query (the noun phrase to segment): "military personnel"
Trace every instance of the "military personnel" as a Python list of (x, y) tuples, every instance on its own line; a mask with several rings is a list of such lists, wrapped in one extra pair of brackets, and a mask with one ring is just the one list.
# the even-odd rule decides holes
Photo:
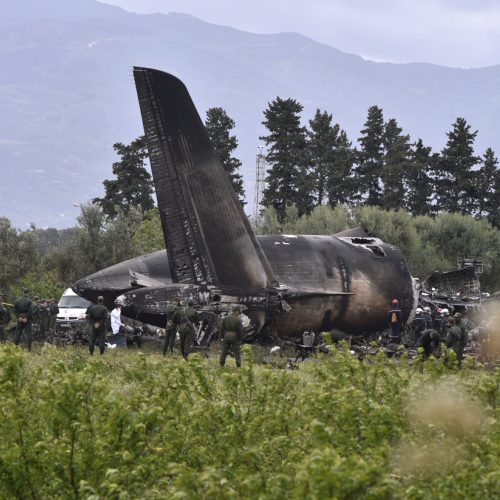
[(6, 342), (5, 329), (4, 327), (10, 317), (9, 311), (7, 309), (2, 302), (3, 302), (3, 295), (0, 291), (0, 342)]
[(455, 325), (460, 328), (462, 337), (462, 343), (464, 347), (465, 348), (468, 344), (468, 330), (463, 320), (462, 314), (458, 312), (456, 312), (453, 316), (455, 320)]
[(220, 357), (220, 362), (221, 366), (225, 366), (225, 361), (229, 351), (231, 350), (234, 355), (237, 367), (241, 367), (240, 347), (243, 335), (243, 328), (240, 317), (241, 311), (239, 306), (234, 306), (232, 309), (232, 314), (225, 316), (222, 321), (219, 329), (219, 333), (222, 340), (222, 349)]
[(439, 347), (440, 336), (438, 331), (434, 329), (425, 329), (421, 334), (419, 338), (417, 343), (417, 347), (422, 347), (424, 350), (424, 356), (427, 358), (432, 354), (433, 350)]
[(19, 345), (23, 332), (26, 336), (28, 349), (31, 352), (32, 338), (33, 304), (33, 303), (29, 297), (29, 290), (24, 288), (23, 296), (17, 299), (14, 304), (14, 309), (17, 319), (15, 338), (15, 344)]
[(91, 332), (91, 337), (89, 345), (89, 349), (90, 355), (93, 355), (96, 342), (96, 340), (99, 347), (101, 356), (104, 352), (105, 348), (105, 325), (108, 314), (108, 309), (103, 305), (104, 297), (99, 296), (96, 304), (89, 306), (86, 313), (87, 318), (90, 324)]
[(179, 302), (178, 299), (173, 302), (169, 302), (166, 309), (167, 319), (165, 333), (165, 337), (163, 349), (163, 355), (166, 355), (167, 351), (173, 352), (174, 345), (176, 336), (179, 319), (179, 313), (180, 309), (178, 305)]
[(454, 350), (456, 354), (458, 360), (460, 364), (463, 358), (463, 354), (465, 346), (467, 345), (464, 340), (461, 328), (455, 324), (455, 318), (451, 316), (448, 320), (448, 329), (446, 342), (446, 346)]
[(32, 303), (32, 325), (33, 323), (35, 338), (36, 334), (40, 331), (40, 311), (39, 298), (38, 296), (34, 296)]
[(49, 312), (48, 305), (46, 300), (42, 300), (39, 305), (40, 328), (40, 334), (43, 335), (48, 331), (49, 323)]
[(188, 300), (187, 307), (180, 309), (177, 314), (180, 333), (180, 350), (182, 355), (186, 360), (191, 349), (198, 321), (198, 315), (195, 309), (193, 300)]
[(55, 333), (56, 329), (57, 316), (59, 313), (59, 308), (55, 298), (52, 298), (49, 307), (49, 330), (51, 333)]

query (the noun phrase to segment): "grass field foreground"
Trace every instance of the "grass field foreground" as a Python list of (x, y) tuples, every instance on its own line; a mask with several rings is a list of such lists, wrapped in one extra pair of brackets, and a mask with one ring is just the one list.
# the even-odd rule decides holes
[(468, 363), (460, 371), (449, 355), (439, 360), (394, 363), (382, 354), (362, 363), (346, 349), (301, 365), (299, 370), (284, 370), (254, 363), (251, 348), (246, 346), (242, 369), (220, 368), (215, 358), (204, 359), (194, 356), (187, 361), (119, 349), (90, 359), (85, 350), (45, 347), (35, 355), (9, 345), (0, 347), (0, 498), (71, 498), (104, 499), (222, 498), (494, 498), (500, 490), (500, 409), (500, 369), (489, 369)]

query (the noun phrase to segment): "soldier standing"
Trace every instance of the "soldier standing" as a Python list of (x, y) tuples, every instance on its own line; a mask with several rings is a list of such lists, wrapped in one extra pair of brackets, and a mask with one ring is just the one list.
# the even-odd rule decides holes
[(9, 311), (7, 310), (2, 302), (3, 300), (3, 295), (0, 291), (0, 342), (4, 343), (6, 340), (5, 334), (5, 330), (4, 326), (7, 322), (10, 317)]
[(187, 307), (180, 310), (178, 314), (180, 330), (180, 350), (183, 357), (187, 359), (189, 353), (194, 339), (195, 331), (198, 321), (198, 315), (194, 307), (194, 302), (190, 299), (187, 303)]
[(464, 349), (468, 344), (468, 332), (467, 328), (464, 323), (463, 318), (461, 313), (457, 312), (453, 316), (455, 320), (455, 325), (459, 328), (460, 328), (463, 347)]
[(456, 354), (458, 360), (460, 365), (463, 358), (463, 354), (466, 344), (463, 340), (463, 336), (461, 328), (455, 324), (455, 318), (451, 316), (448, 320), (448, 329), (446, 343), (446, 347), (453, 349)]
[(56, 326), (57, 316), (59, 313), (59, 308), (55, 298), (52, 298), (51, 301), (49, 308), (49, 329), (51, 333), (55, 333), (56, 329)]
[(180, 309), (177, 304), (178, 300), (173, 302), (168, 302), (166, 312), (167, 316), (167, 320), (165, 332), (165, 337), (163, 349), (163, 355), (166, 355), (167, 351), (173, 352), (173, 349), (177, 332), (177, 328), (179, 320), (179, 313)]
[(34, 296), (34, 298), (32, 302), (32, 322), (34, 327), (35, 339), (37, 334), (40, 330), (40, 311), (39, 298), (38, 296)]
[(96, 340), (99, 347), (101, 356), (104, 352), (105, 348), (105, 324), (108, 314), (108, 310), (103, 304), (104, 297), (99, 296), (96, 304), (91, 306), (87, 309), (86, 316), (90, 323), (91, 331), (91, 337), (89, 345), (89, 349), (90, 355), (93, 355), (96, 342)]
[(23, 296), (17, 299), (14, 304), (15, 312), (17, 319), (15, 338), (15, 345), (19, 345), (23, 333), (26, 334), (28, 349), (31, 352), (32, 338), (33, 305), (33, 303), (29, 297), (29, 290), (24, 288)]
[(44, 301), (41, 301), (39, 306), (40, 328), (40, 334), (43, 335), (47, 332), (49, 324), (49, 312), (48, 305), (46, 300), (42, 300)]
[(240, 306), (234, 306), (232, 309), (232, 314), (225, 316), (222, 321), (219, 329), (219, 333), (222, 340), (222, 349), (220, 357), (220, 362), (221, 366), (225, 366), (225, 361), (230, 349), (234, 354), (237, 367), (241, 367), (240, 347), (243, 334), (243, 328), (240, 317), (241, 311)]

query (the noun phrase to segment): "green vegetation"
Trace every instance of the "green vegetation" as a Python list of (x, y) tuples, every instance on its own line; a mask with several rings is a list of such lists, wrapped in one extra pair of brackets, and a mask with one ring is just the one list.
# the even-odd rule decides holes
[(452, 359), (393, 363), (380, 353), (369, 362), (360, 362), (346, 349), (302, 366), (298, 372), (254, 364), (250, 348), (246, 348), (242, 370), (218, 368), (216, 360), (193, 357), (188, 361), (129, 351), (107, 352), (104, 357), (89, 358), (83, 350), (44, 347), (39, 357), (11, 346), (0, 347), (0, 498), (210, 498), (493, 498), (499, 492), (500, 476), (497, 462), (500, 451), (500, 370), (488, 371), (469, 362), (459, 371)]
[(434, 217), (428, 216), (413, 216), (405, 210), (393, 211), (384, 210), (378, 207), (368, 206), (351, 207), (346, 205), (339, 205), (334, 208), (327, 206), (318, 206), (307, 215), (300, 216), (296, 207), (292, 205), (286, 211), (282, 223), (273, 208), (264, 209), (260, 218), (254, 224), (257, 234), (318, 234), (331, 235), (349, 228), (361, 226), (384, 241), (398, 246), (407, 260), (413, 276), (423, 279), (436, 270), (443, 271), (455, 268), (458, 259), (469, 256), (483, 256), (485, 264), (485, 271), (481, 279), (483, 290), (498, 291), (500, 281), (500, 232), (483, 219), (478, 220), (473, 217), (454, 213), (441, 213)]

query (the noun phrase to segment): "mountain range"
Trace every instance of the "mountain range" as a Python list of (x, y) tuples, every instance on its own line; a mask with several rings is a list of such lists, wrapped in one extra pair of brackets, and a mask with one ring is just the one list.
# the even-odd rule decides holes
[(73, 225), (79, 212), (78, 205), (103, 194), (102, 180), (112, 178), (111, 165), (116, 159), (112, 147), (114, 142), (129, 142), (143, 132), (132, 75), (132, 65), (152, 67), (178, 75), (187, 86), (202, 117), (209, 107), (222, 106), (235, 121), (239, 147), (237, 155), (243, 162), (248, 212), (252, 209), (255, 159), (263, 129), (263, 111), (276, 96), (296, 98), (304, 105), (303, 119), (305, 124), (318, 108), (329, 111), (355, 143), (364, 122), (368, 107), (375, 104), (383, 108), (386, 119), (394, 117), (413, 140), (419, 138), (438, 151), (446, 144), (446, 134), (457, 117), (464, 116), (478, 133), (475, 152), (481, 156), (488, 146), (500, 153), (500, 138), (496, 121), (500, 115), (500, 65), (468, 70), (425, 64), (397, 64), (368, 61), (356, 55), (345, 53), (296, 33), (254, 34), (211, 24), (185, 14), (136, 14), (92, 0), (4, 0), (0, 17), (0, 213), (22, 230), (32, 221), (39, 227), (67, 227)]

